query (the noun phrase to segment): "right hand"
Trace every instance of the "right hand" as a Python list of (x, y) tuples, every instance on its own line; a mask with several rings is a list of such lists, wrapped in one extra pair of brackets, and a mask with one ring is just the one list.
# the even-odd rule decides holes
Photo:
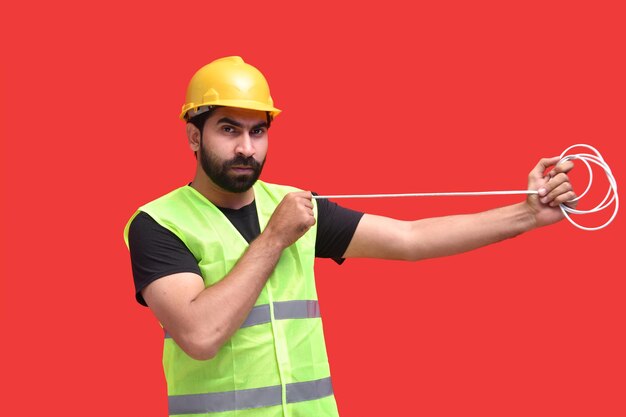
[[(526, 201), (527, 205), (534, 217), (535, 226), (539, 227), (552, 224), (564, 218), (562, 211), (559, 206), (565, 204), (573, 208), (577, 205), (576, 201), (571, 202), (576, 196), (568, 177), (567, 173), (573, 169), (574, 165), (573, 161), (567, 161), (561, 164), (557, 164), (559, 157), (541, 159), (537, 165), (529, 174), (529, 190), (537, 190), (539, 195), (529, 195)], [(555, 163), (557, 165), (544, 176), (544, 172)]]
[(269, 221), (264, 233), (268, 232), (271, 236), (277, 240), (283, 249), (293, 244), (309, 230), (315, 223), (313, 208), (312, 196), (311, 192), (303, 192), (290, 193), (286, 195), (276, 208)]

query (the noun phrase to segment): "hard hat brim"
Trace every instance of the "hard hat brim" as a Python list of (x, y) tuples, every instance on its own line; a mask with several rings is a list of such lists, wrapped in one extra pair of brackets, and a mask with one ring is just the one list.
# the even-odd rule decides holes
[(187, 120), (185, 117), (189, 111), (205, 106), (218, 106), (231, 107), (269, 112), (274, 119), (281, 111), (281, 110), (269, 105), (257, 101), (245, 100), (219, 100), (211, 103), (204, 103), (196, 105), (192, 104), (188, 104), (184, 106), (179, 117), (183, 120)]

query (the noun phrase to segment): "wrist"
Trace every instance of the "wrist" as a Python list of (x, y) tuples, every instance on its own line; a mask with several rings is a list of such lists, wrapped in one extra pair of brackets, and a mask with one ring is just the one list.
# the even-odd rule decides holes
[(516, 206), (518, 209), (519, 222), (521, 230), (520, 233), (524, 233), (532, 230), (538, 227), (537, 217), (537, 213), (535, 209), (527, 202), (517, 204)]
[(280, 233), (275, 233), (272, 229), (268, 227), (263, 231), (255, 241), (256, 242), (271, 251), (281, 253), (289, 245), (286, 245), (283, 238)]

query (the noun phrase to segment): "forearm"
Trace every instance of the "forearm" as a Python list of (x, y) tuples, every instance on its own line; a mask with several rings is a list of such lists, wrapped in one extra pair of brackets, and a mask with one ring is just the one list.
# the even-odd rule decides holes
[(518, 235), (535, 227), (535, 218), (525, 202), (479, 213), (447, 216), (408, 221), (403, 221), (386, 217), (367, 214), (363, 216), (343, 257), (350, 258), (359, 257), (413, 261), (456, 254), (474, 249)]
[(193, 356), (205, 359), (214, 356), (222, 345), (238, 330), (247, 317), (255, 303), (267, 280), (273, 271), (282, 253), (282, 248), (270, 235), (262, 234), (253, 242), (231, 271), (219, 282), (202, 290), (188, 305), (188, 314), (190, 326), (188, 335), (190, 348), (196, 352)]
[(535, 218), (525, 202), (513, 205), (473, 214), (456, 215), (424, 219), (410, 222), (407, 245), (408, 251), (406, 255), (408, 259), (415, 260), (452, 255), (468, 251), (513, 237), (530, 230), (535, 227)]

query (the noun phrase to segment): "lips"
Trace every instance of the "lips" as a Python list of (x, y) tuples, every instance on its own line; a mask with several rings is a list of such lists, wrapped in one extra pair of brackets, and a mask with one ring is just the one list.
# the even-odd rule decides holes
[(253, 171), (253, 168), (249, 166), (233, 166), (230, 168), (236, 172), (241, 172), (241, 173)]
[(224, 163), (223, 172), (231, 172), (232, 174), (244, 176), (248, 177), (251, 176), (255, 176), (261, 169), (262, 165), (256, 161), (253, 157), (244, 158), (243, 156), (237, 156), (231, 160)]

